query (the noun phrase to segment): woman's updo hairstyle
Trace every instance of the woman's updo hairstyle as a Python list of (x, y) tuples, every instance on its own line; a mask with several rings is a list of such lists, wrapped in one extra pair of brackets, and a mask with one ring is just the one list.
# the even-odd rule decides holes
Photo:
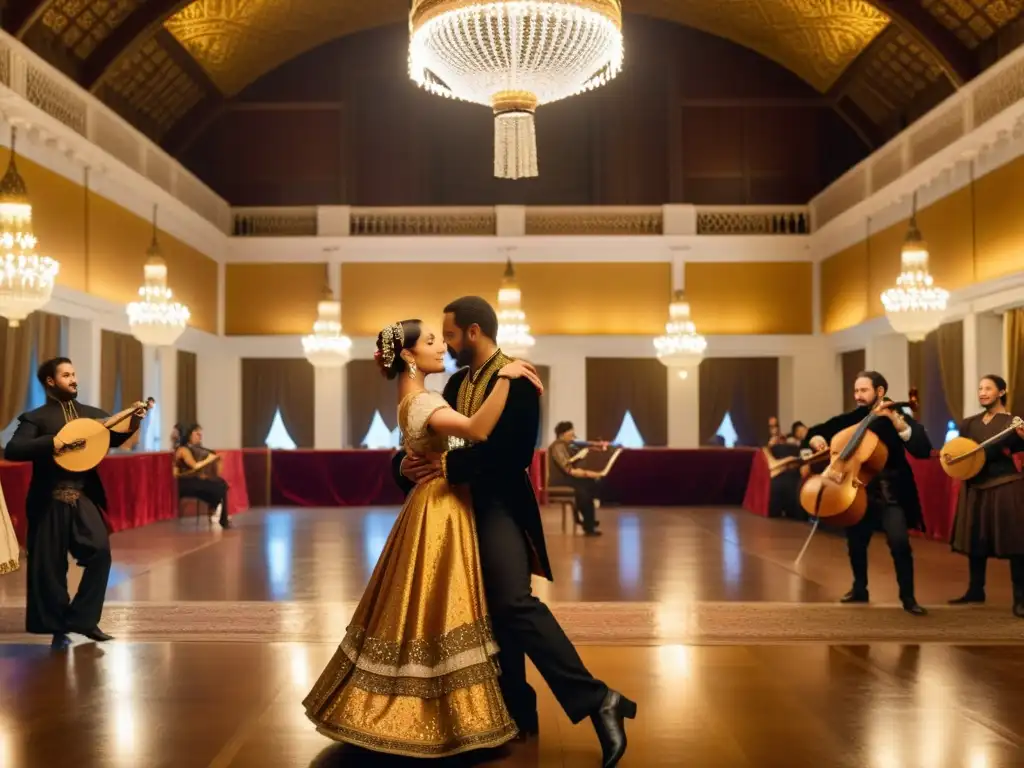
[(993, 374), (989, 374), (982, 377), (982, 380), (989, 380), (996, 386), (997, 390), (1003, 393), (1000, 397), (1001, 404), (1005, 406), (1007, 403), (1007, 382), (1000, 376)]
[(401, 355), (402, 350), (412, 349), (419, 340), (421, 332), (421, 321), (417, 319), (409, 319), (387, 326), (378, 334), (374, 358), (383, 375), (391, 381), (409, 368)]

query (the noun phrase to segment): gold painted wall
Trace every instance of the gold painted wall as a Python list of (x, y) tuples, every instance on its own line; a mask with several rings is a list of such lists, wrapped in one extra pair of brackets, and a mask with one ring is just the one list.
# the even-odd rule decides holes
[(690, 262), (685, 267), (686, 295), (691, 307), (692, 319), (701, 333), (714, 335), (777, 334), (813, 334), (813, 265), (809, 262), (742, 262), (728, 263)]
[[(289, 335), (310, 333), (316, 318), (316, 305), (322, 299), (326, 282), (326, 272), (324, 264), (308, 263), (262, 263), (258, 264), (230, 264), (226, 265), (225, 330), (226, 335)], [(376, 286), (367, 299), (383, 290), (381, 286)], [(346, 333), (353, 334), (351, 330), (345, 325)]]
[[(517, 279), (523, 294), (523, 308), (534, 335), (582, 335), (655, 334), (663, 332), (671, 286), (670, 265), (646, 263), (524, 263), (516, 266)], [(470, 294), (481, 295), (495, 304), (504, 266), (496, 263), (485, 264), (355, 263), (342, 266), (342, 309), (345, 332), (355, 336), (375, 336), (385, 324), (416, 316), (439, 326), (445, 303), (457, 297)]]
[[(53, 257), (60, 262), (58, 284), (118, 303), (127, 303), (135, 298), (143, 278), (143, 265), (151, 237), (151, 224), (99, 195), (89, 193), (89, 241), (87, 245), (85, 223), (86, 207), (84, 187), (20, 156), (16, 162), (26, 184), (33, 207), (33, 224), (41, 254)], [(190, 307), (192, 326), (214, 334), (217, 329), (217, 262), (161, 231), (160, 244), (168, 265), (169, 283), (177, 298)], [(0, 147), (0, 164), (6, 169), (10, 150)]]
[[(1024, 160), (1023, 156), (975, 181), (973, 196), (970, 188), (964, 188), (918, 212), (918, 226), (929, 247), (931, 273), (937, 284), (950, 291), (1024, 270), (1024, 218), (1020, 214), (1016, 191), (1024, 184)], [(821, 269), (821, 295), (822, 329), (829, 334), (884, 315), (880, 294), (894, 284), (900, 268), (900, 252), (909, 222), (904, 220), (883, 231), (871, 234), (870, 257), (864, 241), (824, 260)]]

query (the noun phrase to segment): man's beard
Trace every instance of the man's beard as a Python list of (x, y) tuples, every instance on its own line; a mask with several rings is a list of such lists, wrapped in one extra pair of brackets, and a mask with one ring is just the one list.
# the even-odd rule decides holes
[(451, 348), (448, 349), (448, 354), (452, 356), (459, 368), (471, 366), (474, 358), (474, 351), (469, 345), (465, 345), (458, 353), (453, 353)]
[(61, 401), (72, 401), (77, 400), (78, 393), (77, 389), (73, 390), (69, 389), (60, 389), (55, 392)]

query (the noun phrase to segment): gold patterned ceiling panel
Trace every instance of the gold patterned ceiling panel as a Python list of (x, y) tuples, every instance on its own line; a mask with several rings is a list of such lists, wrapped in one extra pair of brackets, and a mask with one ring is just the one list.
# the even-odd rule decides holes
[[(406, 20), (409, 0), (197, 0), (166, 21), (165, 27), (191, 54), (226, 95), (233, 95), (262, 75), (295, 56), (345, 34), (375, 26)], [(824, 93), (857, 56), (887, 25), (890, 19), (867, 0), (633, 0), (625, 4), (627, 11), (657, 17), (694, 27), (755, 50), (791, 70)]]
[[(121, 111), (125, 108), (132, 112), (138, 127), (157, 141), (205, 96), (204, 89), (176, 60), (157, 35), (148, 40), (132, 53), (121, 58), (106, 76), (98, 95), (115, 109)], [(173, 40), (165, 39), (173, 45)]]
[(93, 53), (97, 46), (110, 36), (140, 5), (140, 0), (51, 0), (40, 14), (39, 23), (67, 49), (72, 51), (81, 60), (85, 60)]
[(334, 0), (326, 3), (321, 0), (196, 0), (165, 22), (165, 27), (197, 61), (225, 95), (233, 95), (261, 76), (294, 57), (338, 37), (375, 26), (400, 22), (407, 19), (409, 0)]
[(760, 53), (792, 71), (820, 91), (825, 92), (854, 60), (889, 23), (889, 18), (867, 0), (701, 0), (694, 2), (675, 0), (638, 0), (627, 5), (629, 10), (672, 20), (730, 40)]
[(1024, 10), (1024, 0), (921, 0), (923, 6), (968, 47), (974, 49), (991, 37), (1000, 29), (1018, 17)]

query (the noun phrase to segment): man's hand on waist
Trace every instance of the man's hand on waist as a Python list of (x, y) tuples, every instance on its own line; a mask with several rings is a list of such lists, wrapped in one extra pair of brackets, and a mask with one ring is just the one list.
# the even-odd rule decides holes
[(408, 450), (406, 456), (402, 461), (400, 467), (400, 474), (414, 484), (419, 484), (441, 476), (441, 465), (439, 456), (417, 454)]

